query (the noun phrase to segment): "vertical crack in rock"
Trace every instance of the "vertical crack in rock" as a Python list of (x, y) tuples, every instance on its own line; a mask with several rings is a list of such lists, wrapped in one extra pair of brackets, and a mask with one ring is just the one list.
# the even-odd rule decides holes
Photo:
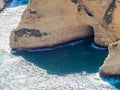
[(111, 4), (109, 5), (108, 9), (107, 9), (103, 19), (105, 23), (106, 25), (107, 23), (107, 25), (111, 23), (112, 21), (114, 10), (116, 6), (116, 4), (115, 6), (116, 0), (112, 0)]

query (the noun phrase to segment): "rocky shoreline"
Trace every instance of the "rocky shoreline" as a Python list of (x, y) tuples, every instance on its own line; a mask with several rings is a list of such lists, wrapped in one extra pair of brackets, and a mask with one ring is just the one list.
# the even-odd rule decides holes
[[(118, 45), (114, 45), (114, 42), (119, 41), (120, 37), (120, 33), (119, 29), (120, 29), (119, 23), (120, 25), (120, 20), (119, 16), (120, 12), (120, 4), (119, 0), (84, 0), (86, 1), (80, 0), (74, 3), (70, 0), (46, 0), (42, 1), (35, 0), (31, 0), (23, 14), (21, 21), (16, 29), (11, 32), (10, 41), (10, 46), (12, 49), (37, 48), (50, 47), (74, 40), (88, 37), (92, 35), (94, 35), (94, 40), (97, 45), (106, 47), (109, 46), (109, 52), (110, 52), (103, 65), (100, 69), (100, 76), (120, 75), (119, 65), (119, 58), (118, 60), (119, 53), (112, 54), (111, 53), (111, 48), (113, 48), (112, 52), (116, 52), (116, 50), (119, 52), (119, 42), (118, 44)], [(116, 48), (118, 49), (114, 49), (115, 48)]]

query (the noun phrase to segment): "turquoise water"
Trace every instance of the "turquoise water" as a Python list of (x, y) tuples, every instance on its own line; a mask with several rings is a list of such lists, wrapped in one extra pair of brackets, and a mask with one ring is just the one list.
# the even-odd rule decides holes
[[(20, 18), (25, 8), (25, 6), (20, 6), (24, 4), (25, 4), (24, 0), (13, 0), (12, 5), (10, 2), (10, 4), (12, 8), (9, 8), (9, 7), (0, 14), (0, 20), (3, 22), (0, 22), (0, 74), (0, 90), (120, 90), (119, 86), (120, 86), (119, 84), (115, 85), (110, 84), (110, 82), (106, 82), (102, 80), (99, 76), (98, 72), (99, 68), (102, 64), (108, 52), (107, 49), (98, 47), (94, 45), (93, 38), (83, 39), (85, 40), (79, 40), (62, 45), (52, 48), (40, 49), (36, 50), (20, 51), (10, 51), (13, 53), (10, 53), (9, 42), (9, 37), (11, 30), (12, 30), (17, 27), (18, 23), (19, 25)], [(111, 78), (110, 81), (115, 82)]]
[[(45, 49), (31, 50), (26, 51), (26, 50), (15, 51), (11, 51), (16, 53), (13, 54), (17, 56), (22, 56), (27, 62), (31, 62), (32, 63), (36, 66), (44, 70), (46, 70), (47, 74), (52, 75), (56, 75), (62, 77), (72, 74), (75, 74), (80, 73), (82, 77), (84, 81), (85, 79), (85, 84), (87, 85), (86, 83), (87, 81), (85, 77), (88, 75), (88, 76), (92, 74), (98, 73), (100, 67), (104, 61), (108, 53), (108, 51), (106, 48), (102, 48), (94, 45), (93, 38), (94, 37), (90, 37), (90, 38), (75, 41), (52, 48)], [(107, 88), (102, 86), (100, 87), (96, 85), (95, 84), (94, 88), (86, 87), (83, 88), (87, 88), (86, 90), (119, 90), (119, 84), (117, 85), (115, 85), (113, 86), (117, 88), (115, 89), (116, 88), (107, 87)], [(116, 82), (113, 78), (109, 78), (105, 81), (112, 83)], [(83, 90), (79, 88), (78, 88), (74, 90)], [(93, 84), (89, 82), (89, 80), (88, 79), (88, 84)], [(99, 82), (99, 80), (97, 77), (98, 81), (96, 82)], [(68, 88), (64, 90), (69, 90)], [(94, 83), (93, 86), (95, 83), (94, 81)], [(72, 76), (71, 78), (73, 78)], [(89, 78), (91, 78), (90, 76)], [(94, 75), (93, 76), (94, 78)]]
[[(90, 38), (82, 40), (72, 42), (64, 45), (64, 47), (59, 47), (53, 50), (44, 51), (44, 48), (43, 51), (33, 52), (26, 52), (22, 51), (15, 54), (15, 55), (19, 55), (23, 57), (26, 60), (33, 63), (41, 68), (42, 68), (46, 69), (48, 73), (61, 75), (73, 73), (78, 73), (84, 71), (86, 71), (88, 73), (95, 73), (99, 71), (99, 68), (102, 64), (104, 60), (108, 53), (107, 49), (102, 49), (104, 48), (95, 49), (93, 46), (92, 48), (93, 38)], [(77, 45), (74, 45), (75, 44)]]

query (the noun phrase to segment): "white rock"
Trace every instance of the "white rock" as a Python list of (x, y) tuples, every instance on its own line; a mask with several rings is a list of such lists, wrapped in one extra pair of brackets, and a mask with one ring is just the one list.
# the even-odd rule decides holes
[(4, 0), (0, 0), (0, 10), (2, 10), (3, 9), (5, 4)]

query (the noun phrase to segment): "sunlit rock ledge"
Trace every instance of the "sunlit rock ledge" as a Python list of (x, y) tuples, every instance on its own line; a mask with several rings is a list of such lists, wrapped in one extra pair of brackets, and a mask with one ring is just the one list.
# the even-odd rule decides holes
[[(35, 48), (50, 47), (77, 39), (85, 38), (94, 35), (94, 40), (97, 45), (102, 46), (107, 46), (111, 47), (111, 43), (118, 41), (120, 38), (120, 17), (119, 19), (120, 11), (120, 4), (119, 0), (78, 0), (78, 2), (74, 2), (74, 0), (31, 0), (22, 16), (21, 21), (16, 29), (15, 29), (11, 32), (10, 41), (10, 46), (12, 49), (31, 48)], [(111, 53), (108, 57), (103, 65), (100, 69), (100, 75), (102, 76), (107, 75), (111, 75), (115, 74), (116, 75), (120, 74), (119, 67), (119, 61), (118, 56), (119, 58), (119, 53), (118, 53), (111, 56)], [(112, 71), (112, 73), (108, 73), (108, 71)], [(117, 45), (114, 47), (118, 47)], [(110, 64), (111, 62), (112, 60), (112, 64)], [(109, 50), (110, 52), (110, 47)]]

